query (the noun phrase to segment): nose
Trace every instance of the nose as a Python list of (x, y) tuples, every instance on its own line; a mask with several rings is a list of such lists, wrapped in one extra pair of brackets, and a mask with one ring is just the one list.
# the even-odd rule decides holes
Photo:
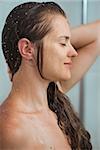
[(74, 57), (78, 56), (78, 53), (77, 52), (71, 44), (70, 43), (69, 50), (69, 55), (70, 57)]

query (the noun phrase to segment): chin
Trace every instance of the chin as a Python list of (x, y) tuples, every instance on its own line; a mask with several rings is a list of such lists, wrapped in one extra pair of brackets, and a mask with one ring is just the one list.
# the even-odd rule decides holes
[(65, 77), (67, 78), (63, 78), (62, 81), (67, 81), (71, 79), (71, 77)]
[(66, 76), (68, 77), (60, 77), (56, 80), (54, 81), (67, 81), (71, 79), (71, 76)]
[(63, 81), (66, 81), (70, 79), (71, 79), (71, 73), (69, 72), (64, 73), (66, 72), (59, 74), (58, 74), (54, 76), (50, 77), (49, 75), (48, 80), (51, 82)]
[(71, 78), (71, 74), (68, 74), (62, 77), (63, 82), (64, 81), (70, 80)]

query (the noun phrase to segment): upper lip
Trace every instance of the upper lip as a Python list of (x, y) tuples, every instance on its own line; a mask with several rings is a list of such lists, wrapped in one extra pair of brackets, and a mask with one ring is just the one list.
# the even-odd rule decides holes
[(72, 61), (68, 61), (70, 62), (66, 62), (63, 64), (72, 64)]

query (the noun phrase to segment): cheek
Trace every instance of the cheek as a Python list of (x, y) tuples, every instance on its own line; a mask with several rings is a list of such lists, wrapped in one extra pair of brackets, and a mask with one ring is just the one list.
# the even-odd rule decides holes
[(42, 71), (43, 75), (44, 76), (46, 77), (44, 78), (51, 79), (56, 79), (59, 74), (60, 73), (64, 70), (62, 69), (66, 70), (64, 68), (62, 59), (59, 57), (54, 56), (56, 55), (50, 55), (46, 57), (44, 57), (43, 63), (44, 61), (43, 66), (43, 71), (42, 69), (43, 73)]
[(49, 53), (45, 53), (44, 56), (43, 60), (44, 64), (44, 67), (48, 68), (51, 67), (49, 68), (53, 67), (53, 68), (57, 67), (58, 68), (60, 64), (62, 64), (64, 62), (64, 58), (63, 53), (60, 52), (62, 51), (60, 51), (56, 48), (53, 47), (53, 50), (52, 48), (47, 52)]
[(42, 72), (43, 76), (47, 79), (53, 79), (54, 75), (58, 69), (59, 67), (59, 62), (60, 62), (58, 57), (54, 56), (57, 55), (55, 53), (51, 51), (52, 52), (49, 51), (48, 53), (46, 52), (43, 57), (43, 65)]
[(53, 79), (55, 80), (61, 77), (61, 78), (65, 78), (65, 74), (66, 76), (68, 69), (67, 71), (64, 65), (64, 62), (66, 58), (66, 56), (65, 52), (61, 47), (56, 45), (55, 47), (53, 44), (53, 47), (46, 48), (43, 52), (44, 52), (43, 57), (43, 65), (42, 72), (43, 76), (47, 79)]

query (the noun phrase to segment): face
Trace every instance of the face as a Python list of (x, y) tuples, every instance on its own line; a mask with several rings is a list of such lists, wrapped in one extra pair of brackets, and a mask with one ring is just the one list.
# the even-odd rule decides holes
[(47, 79), (51, 81), (62, 81), (70, 79), (71, 77), (72, 57), (77, 56), (77, 53), (72, 46), (70, 42), (71, 33), (70, 32), (69, 26), (66, 19), (62, 16), (59, 15), (54, 17), (52, 23), (52, 30), (47, 34), (43, 40), (43, 64), (42, 75)]

